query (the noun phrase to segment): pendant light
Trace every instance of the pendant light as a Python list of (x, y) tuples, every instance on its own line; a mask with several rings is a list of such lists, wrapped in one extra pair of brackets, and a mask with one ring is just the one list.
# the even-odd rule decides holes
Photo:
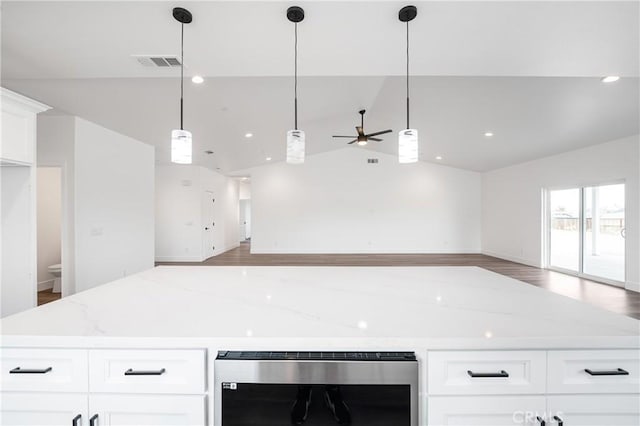
[(398, 135), (399, 159), (399, 163), (413, 163), (418, 161), (418, 133), (417, 129), (411, 129), (409, 122), (410, 103), (409, 98), (409, 22), (413, 20), (417, 15), (417, 8), (414, 6), (404, 6), (399, 12), (399, 20), (406, 23), (406, 129), (400, 131)]
[(295, 6), (287, 8), (287, 19), (294, 24), (295, 41), (294, 48), (294, 117), (294, 129), (287, 132), (287, 145), (286, 162), (290, 164), (303, 164), (305, 157), (305, 132), (298, 129), (298, 114), (297, 91), (297, 60), (298, 56), (297, 52), (298, 40), (298, 23), (304, 19), (304, 11), (301, 7)]
[(181, 164), (192, 164), (192, 133), (183, 129), (183, 104), (184, 82), (184, 25), (192, 22), (192, 14), (184, 8), (177, 7), (173, 9), (173, 16), (177, 21), (181, 23), (181, 57), (180, 64), (181, 68), (180, 97), (180, 129), (172, 130), (171, 137), (171, 162)]

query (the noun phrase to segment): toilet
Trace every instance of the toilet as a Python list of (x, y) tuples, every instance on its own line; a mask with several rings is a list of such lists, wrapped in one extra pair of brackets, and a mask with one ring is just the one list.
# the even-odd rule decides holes
[(60, 293), (61, 291), (61, 283), (62, 265), (60, 264), (56, 264), (48, 267), (48, 272), (52, 274), (55, 277), (52, 292), (55, 293)]

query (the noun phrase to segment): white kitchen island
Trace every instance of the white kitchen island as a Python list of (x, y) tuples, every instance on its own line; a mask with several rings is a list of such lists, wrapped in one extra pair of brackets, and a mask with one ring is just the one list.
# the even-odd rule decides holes
[[(10, 424), (18, 418), (31, 420), (19, 424), (71, 424), (78, 414), (84, 425), (99, 412), (95, 426), (134, 424), (214, 424), (214, 361), (217, 350), (415, 351), (420, 364), (420, 425), (458, 424), (539, 424), (538, 415), (549, 425), (559, 424), (552, 416), (559, 415), (566, 426), (636, 424), (640, 421), (640, 322), (476, 267), (215, 267), (161, 266), (1, 320), (2, 339), (2, 424)], [(171, 365), (174, 375), (125, 377), (120, 370), (132, 366), (145, 370)], [(473, 368), (488, 371), (510, 370), (509, 378), (473, 379), (466, 372)], [(53, 366), (51, 371), (41, 374), (11, 374), (13, 368), (45, 369)], [(585, 368), (596, 372), (623, 371), (629, 374), (589, 375)]]

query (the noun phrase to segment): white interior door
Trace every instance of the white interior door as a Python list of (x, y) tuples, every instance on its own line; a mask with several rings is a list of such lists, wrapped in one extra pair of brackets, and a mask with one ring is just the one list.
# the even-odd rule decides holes
[(251, 204), (249, 198), (244, 200), (240, 200), (239, 207), (239, 241), (242, 242), (248, 240), (251, 236)]
[(203, 193), (202, 204), (202, 223), (203, 259), (211, 258), (214, 254), (215, 246), (214, 240), (215, 226), (215, 197), (211, 191), (206, 191)]

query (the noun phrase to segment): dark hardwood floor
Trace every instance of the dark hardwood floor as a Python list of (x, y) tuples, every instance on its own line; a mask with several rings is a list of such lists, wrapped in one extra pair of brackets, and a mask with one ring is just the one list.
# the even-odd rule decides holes
[(258, 266), (477, 266), (545, 289), (560, 294), (594, 305), (613, 312), (640, 319), (640, 293), (560, 273), (516, 263), (480, 254), (250, 254), (250, 244), (244, 243), (237, 248), (202, 262), (158, 263), (163, 265)]
[(38, 306), (41, 305), (57, 300), (61, 299), (61, 293), (53, 293), (51, 288), (46, 290), (40, 291), (38, 293)]

